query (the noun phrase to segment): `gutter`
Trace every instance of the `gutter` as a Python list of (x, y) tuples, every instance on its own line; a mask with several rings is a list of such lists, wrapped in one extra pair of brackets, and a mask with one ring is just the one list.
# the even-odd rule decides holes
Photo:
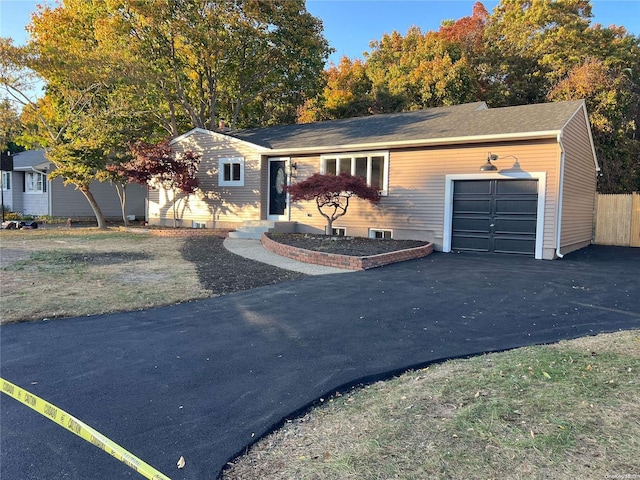
[(557, 207), (558, 208), (556, 226), (557, 233), (556, 242), (556, 249), (555, 254), (558, 258), (562, 259), (564, 255), (560, 252), (561, 233), (562, 231), (562, 219), (563, 197), (564, 170), (565, 168), (565, 150), (562, 141), (562, 134), (558, 132), (557, 139), (560, 147), (559, 166), (558, 170), (559, 172), (559, 178)]

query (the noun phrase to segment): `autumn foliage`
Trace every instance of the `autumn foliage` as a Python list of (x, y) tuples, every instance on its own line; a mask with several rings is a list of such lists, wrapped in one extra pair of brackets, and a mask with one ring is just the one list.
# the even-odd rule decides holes
[(379, 203), (380, 197), (378, 190), (367, 185), (366, 181), (361, 177), (348, 174), (343, 172), (338, 175), (328, 174), (315, 174), (303, 181), (289, 186), (288, 190), (292, 202), (315, 200), (319, 212), (327, 221), (326, 234), (331, 235), (334, 221), (347, 213), (350, 198), (354, 196), (375, 204)]
[(187, 151), (180, 155), (174, 154), (168, 141), (163, 141), (157, 144), (151, 144), (140, 141), (129, 144), (132, 157), (130, 161), (114, 165), (110, 165), (108, 169), (125, 177), (128, 181), (146, 185), (159, 185), (168, 190), (176, 190), (185, 194), (194, 193), (198, 187), (197, 170), (200, 160), (200, 155), (192, 151)]
[(120, 178), (123, 183), (133, 182), (153, 187), (159, 186), (168, 191), (173, 191), (173, 213), (174, 227), (177, 227), (177, 220), (176, 205), (178, 201), (177, 193), (192, 194), (198, 189), (199, 183), (196, 175), (201, 155), (190, 150), (179, 154), (172, 152), (169, 141), (163, 141), (157, 144), (150, 144), (142, 141), (138, 141), (129, 144), (131, 160), (107, 166), (107, 170), (115, 177)]
[(566, 100), (585, 99), (593, 134), (594, 146), (601, 170), (597, 189), (602, 193), (625, 193), (640, 190), (640, 140), (637, 133), (640, 120), (640, 37), (619, 26), (602, 26), (594, 21), (591, 0), (500, 0), (490, 14), (482, 3), (476, 1), (470, 16), (443, 21), (439, 29), (425, 32), (415, 25), (404, 34), (393, 31), (370, 43), (370, 50), (364, 53), (364, 61), (345, 58), (325, 71), (326, 86), (320, 95), (308, 99), (299, 112), (299, 123), (405, 111), (483, 101), (491, 108)]

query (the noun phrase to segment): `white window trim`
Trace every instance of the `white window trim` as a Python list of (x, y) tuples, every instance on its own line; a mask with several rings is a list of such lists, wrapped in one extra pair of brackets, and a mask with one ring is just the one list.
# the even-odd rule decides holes
[[(41, 194), (45, 193), (44, 188), (44, 184), (47, 180), (44, 174), (37, 172), (25, 172), (25, 194)], [(32, 185), (28, 180), (28, 176), (35, 176), (37, 175), (41, 182), (35, 181), (36, 189), (28, 188)], [(38, 183), (40, 184), (40, 188), (37, 188)]]
[(340, 171), (339, 163), (343, 159), (349, 159), (351, 166), (351, 175), (355, 175), (356, 162), (353, 160), (357, 157), (366, 157), (369, 159), (367, 163), (367, 184), (370, 185), (371, 175), (371, 157), (384, 157), (383, 172), (383, 187), (379, 194), (382, 196), (387, 196), (389, 188), (389, 151), (375, 151), (371, 152), (357, 152), (345, 154), (325, 154), (320, 157), (320, 174), (326, 174), (326, 160), (330, 160), (337, 159), (336, 171)]
[(443, 247), (443, 252), (447, 253), (451, 252), (452, 232), (454, 180), (474, 180), (499, 179), (503, 180), (514, 179), (534, 179), (538, 180), (538, 193), (537, 218), (535, 248), (535, 259), (543, 259), (544, 228), (546, 195), (546, 172), (523, 172), (521, 173), (507, 173), (509, 174), (495, 173), (465, 174), (450, 174), (445, 176), (445, 193), (444, 216)]
[(390, 234), (390, 239), (393, 239), (393, 230), (391, 229), (377, 228), (369, 228), (369, 238), (375, 239), (375, 233), (378, 232), (389, 232)]
[[(335, 236), (347, 236), (346, 229), (346, 227), (332, 227), (332, 235)], [(342, 235), (340, 235), (340, 231), (342, 231)]]
[[(245, 172), (245, 161), (243, 157), (221, 157), (218, 161), (218, 186), (233, 186), (242, 187), (244, 186)], [(240, 164), (240, 180), (224, 180), (224, 165), (229, 164), (231, 165), (236, 164)]]

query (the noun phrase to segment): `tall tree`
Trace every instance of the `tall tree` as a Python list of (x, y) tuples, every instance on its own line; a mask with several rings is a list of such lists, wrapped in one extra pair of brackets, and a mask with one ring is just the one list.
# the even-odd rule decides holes
[(160, 2), (130, 1), (122, 0), (114, 18), (109, 20), (115, 37), (127, 36), (130, 49), (149, 74), (147, 80), (162, 96), (171, 115), (176, 115), (179, 110), (185, 113), (194, 127), (215, 129), (220, 118), (227, 120), (231, 127), (270, 123), (283, 117), (282, 108), (290, 110), (284, 116), (293, 119), (297, 107), (303, 103), (305, 94), (314, 95), (320, 87), (321, 71), (330, 50), (321, 33), (321, 22), (306, 12), (303, 0), (286, 0), (266, 2), (256, 0), (238, 1), (201, 2), (192, 0), (168, 0)]
[(10, 101), (7, 98), (0, 100), (0, 118), (2, 119), (0, 122), (0, 152), (4, 152), (8, 151), (12, 152), (16, 152), (16, 146), (15, 142), (22, 130), (18, 112)]
[(602, 193), (620, 193), (640, 191), (640, 143), (637, 138), (637, 124), (640, 112), (640, 89), (632, 86), (632, 73), (630, 69), (618, 70), (607, 67), (604, 62), (597, 60), (588, 60), (582, 65), (573, 68), (565, 79), (559, 82), (549, 93), (549, 99), (553, 100), (586, 99), (597, 154), (601, 168), (601, 173), (598, 179), (598, 190)]
[(544, 102), (549, 89), (567, 75), (573, 66), (580, 64), (591, 54), (596, 44), (591, 31), (592, 8), (589, 0), (502, 0), (494, 10), (487, 27), (485, 37), (487, 68), (485, 80), (493, 87), (489, 100), (493, 105), (512, 105)]
[(373, 100), (372, 95), (372, 82), (367, 76), (365, 64), (359, 60), (352, 61), (344, 55), (337, 66), (333, 62), (324, 73), (326, 82), (323, 92), (315, 98), (307, 100), (304, 106), (299, 109), (298, 116), (298, 122), (303, 123), (367, 115), (372, 113)]
[(638, 155), (640, 140), (637, 136), (637, 126), (640, 119), (640, 38), (629, 34), (623, 27), (592, 25), (591, 3), (587, 0), (502, 0), (491, 17), (485, 40), (487, 47), (485, 83), (489, 86), (486, 99), (493, 105), (509, 105), (568, 99), (586, 99), (597, 155), (602, 168), (598, 189), (603, 192), (627, 192), (638, 188)]

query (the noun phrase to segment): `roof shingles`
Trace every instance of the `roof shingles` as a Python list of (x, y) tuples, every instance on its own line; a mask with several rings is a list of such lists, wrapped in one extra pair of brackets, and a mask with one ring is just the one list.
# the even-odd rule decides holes
[(281, 126), (244, 130), (230, 133), (229, 135), (249, 143), (276, 150), (353, 145), (380, 144), (400, 142), (443, 140), (457, 138), (554, 131), (559, 131), (583, 104), (583, 100), (571, 101), (489, 109), (481, 102), (402, 113), (377, 115), (306, 124)]

